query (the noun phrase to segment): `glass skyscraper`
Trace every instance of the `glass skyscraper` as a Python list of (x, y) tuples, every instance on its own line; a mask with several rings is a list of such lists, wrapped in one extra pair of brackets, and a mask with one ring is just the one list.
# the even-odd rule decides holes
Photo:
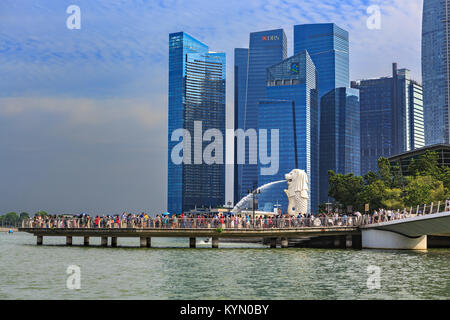
[[(250, 33), (247, 66), (245, 63), (245, 49), (238, 49), (235, 53), (235, 66), (240, 70), (238, 75), (235, 74), (235, 78), (238, 77), (238, 82), (235, 86), (235, 116), (235, 129), (242, 129), (245, 131), (252, 129), (258, 130), (258, 102), (266, 97), (266, 82), (267, 68), (281, 61), (287, 57), (287, 41), (285, 32), (281, 29)], [(245, 164), (237, 164), (235, 161), (234, 202), (238, 202), (249, 190), (258, 185), (258, 164), (249, 164), (249, 159), (253, 156), (257, 155), (257, 145), (251, 145), (249, 148), (249, 143), (246, 143), (245, 152)], [(247, 75), (242, 74), (247, 68)], [(243, 92), (245, 92), (245, 101), (244, 96)]]
[[(331, 137), (339, 132), (339, 126), (346, 128), (344, 124), (335, 123), (335, 119), (328, 113), (333, 108), (343, 108), (347, 107), (346, 102), (338, 100), (333, 103), (329, 101), (330, 97), (326, 98), (327, 106), (322, 106), (322, 97), (338, 88), (343, 88), (345, 95), (350, 84), (349, 77), (349, 35), (347, 31), (332, 23), (325, 23), (321, 24), (306, 24), (294, 26), (294, 53), (307, 50), (317, 69), (318, 79), (319, 119), (320, 142), (319, 142), (321, 150), (326, 150), (326, 156), (335, 156), (337, 159), (346, 158), (350, 153), (345, 153), (346, 149), (334, 144), (337, 141), (331, 141)], [(329, 159), (320, 157), (319, 162), (321, 174), (320, 191), (320, 201), (327, 200), (324, 194), (328, 194), (328, 177), (323, 174), (329, 170), (335, 170), (337, 163)], [(344, 141), (340, 140), (340, 146), (350, 143), (350, 140)], [(325, 183), (322, 179), (326, 179)]]
[(450, 0), (424, 0), (423, 10), (422, 33), (422, 70), (423, 92), (425, 114), (426, 144), (450, 143), (449, 107), (450, 87), (450, 54), (449, 50), (450, 36)]
[(320, 196), (319, 203), (328, 202), (328, 171), (332, 169), (335, 173), (360, 175), (360, 115), (359, 90), (345, 87), (334, 89), (324, 95), (321, 100), (320, 157), (320, 170), (319, 174), (320, 184), (319, 188)]
[[(266, 80), (267, 99), (260, 100), (258, 118), (259, 129), (279, 129), (279, 169), (277, 175), (258, 175), (258, 182), (260, 186), (273, 181), (284, 180), (284, 175), (296, 168), (305, 170), (308, 175), (310, 186), (309, 208), (312, 213), (317, 213), (318, 192), (318, 107), (317, 74), (315, 66), (307, 51), (303, 51), (268, 68)], [(287, 211), (287, 198), (283, 190), (287, 188), (286, 182), (271, 187), (259, 195), (259, 208), (269, 211), (273, 211), (273, 206), (278, 202), (282, 207), (283, 213)], [(269, 143), (268, 150), (270, 150), (270, 138)]]
[[(248, 58), (248, 53), (249, 49), (243, 48), (236, 48), (234, 52), (234, 64), (235, 62), (234, 71), (234, 124), (235, 128), (244, 128), (245, 111), (245, 107), (247, 91)], [(234, 151), (234, 164), (235, 162), (234, 171), (234, 203), (238, 202), (242, 197), (240, 194), (240, 185), (242, 182), (242, 165), (237, 165), (237, 140), (235, 140)]]
[(393, 63), (393, 76), (352, 82), (352, 87), (360, 89), (361, 135), (361, 175), (377, 170), (377, 162), (380, 157), (389, 157), (396, 154), (423, 147), (425, 142), (424, 135), (424, 126), (422, 92), (420, 84), (411, 79), (409, 70), (405, 69), (397, 70), (397, 64)]
[[(201, 121), (202, 127), (200, 134), (209, 129), (219, 129), (223, 134), (225, 130), (225, 88), (226, 58), (224, 53), (218, 53), (210, 52), (208, 46), (204, 44), (183, 32), (169, 34), (169, 100), (168, 133), (168, 211), (172, 213), (180, 213), (197, 207), (206, 206), (204, 207), (223, 205), (225, 201), (225, 167), (223, 163), (224, 158), (221, 164), (207, 164), (202, 160), (200, 165), (194, 163), (195, 155), (201, 155), (204, 149), (210, 142), (200, 139), (194, 135), (194, 121)], [(191, 141), (183, 140), (184, 147), (183, 152), (191, 151), (190, 157), (193, 161), (187, 163), (175, 164), (171, 158), (172, 149), (181, 142), (181, 138), (177, 141), (172, 141), (172, 133), (178, 129), (187, 129), (191, 136)], [(225, 153), (223, 142), (222, 157)], [(191, 142), (191, 146), (187, 146), (188, 142)], [(197, 143), (193, 142), (197, 138)]]
[(340, 87), (348, 87), (350, 83), (349, 78), (349, 36), (348, 32), (333, 23), (325, 23), (323, 24), (306, 24), (294, 26), (294, 54), (301, 52), (303, 50), (307, 50), (316, 67), (318, 75), (319, 99), (325, 94), (334, 89)]

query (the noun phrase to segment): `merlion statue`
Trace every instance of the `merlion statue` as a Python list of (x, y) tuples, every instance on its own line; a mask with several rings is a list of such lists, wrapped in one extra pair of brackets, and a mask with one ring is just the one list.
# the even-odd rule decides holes
[(308, 177), (305, 171), (298, 169), (294, 169), (289, 173), (285, 175), (288, 185), (288, 190), (284, 190), (289, 200), (288, 215), (298, 215), (299, 213), (303, 215), (307, 214), (308, 206), (308, 201), (309, 197), (308, 193), (309, 189), (308, 184)]

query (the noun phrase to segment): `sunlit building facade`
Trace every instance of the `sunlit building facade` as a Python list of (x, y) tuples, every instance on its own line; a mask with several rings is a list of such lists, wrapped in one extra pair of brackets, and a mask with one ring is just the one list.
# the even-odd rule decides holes
[(450, 0), (424, 0), (423, 5), (422, 38), (422, 73), (425, 126), (426, 133), (425, 138), (427, 146), (442, 143), (450, 143), (449, 107), (450, 87), (450, 50), (449, 46), (450, 40)]
[[(287, 40), (283, 29), (278, 29), (250, 33), (247, 65), (245, 65), (245, 51), (239, 49), (235, 54), (235, 65), (238, 69), (238, 75), (234, 75), (238, 77), (238, 82), (235, 86), (235, 124), (235, 129), (242, 129), (245, 131), (252, 129), (258, 130), (258, 102), (266, 97), (266, 82), (267, 68), (281, 61), (287, 57)], [(249, 163), (249, 159), (257, 155), (257, 144), (250, 145), (247, 138), (245, 149), (245, 164), (238, 164), (235, 162), (234, 197), (234, 203), (238, 202), (250, 190), (258, 186), (258, 165)], [(246, 78), (243, 73), (246, 68), (247, 72)]]
[[(169, 34), (169, 103), (168, 126), (168, 199), (167, 208), (170, 213), (181, 213), (197, 207), (215, 207), (225, 204), (225, 167), (223, 163), (217, 164), (195, 163), (196, 155), (202, 155), (204, 149), (210, 142), (202, 140), (194, 144), (194, 121), (201, 121), (202, 127), (200, 138), (207, 129), (219, 129), (222, 133), (225, 132), (225, 102), (226, 58), (224, 53), (211, 52), (207, 46), (184, 32)], [(175, 164), (172, 160), (172, 152), (175, 146), (179, 144), (181, 139), (172, 142), (172, 133), (178, 129), (185, 129), (189, 131), (191, 138), (191, 145), (184, 148), (183, 152), (191, 151), (190, 163)], [(224, 147), (216, 151), (225, 155)], [(189, 143), (183, 139), (183, 144)]]
[[(268, 68), (266, 81), (267, 99), (260, 100), (259, 105), (258, 121), (260, 129), (279, 129), (279, 169), (276, 175), (258, 175), (258, 186), (275, 181), (284, 180), (285, 174), (296, 168), (306, 171), (310, 184), (310, 193), (309, 204), (310, 212), (317, 213), (318, 195), (318, 108), (317, 75), (315, 66), (307, 51), (303, 51)], [(259, 196), (259, 208), (270, 212), (278, 202), (283, 212), (287, 212), (287, 197), (283, 190), (287, 188), (286, 182), (271, 186)], [(267, 149), (271, 151), (270, 139), (268, 139), (269, 145)]]

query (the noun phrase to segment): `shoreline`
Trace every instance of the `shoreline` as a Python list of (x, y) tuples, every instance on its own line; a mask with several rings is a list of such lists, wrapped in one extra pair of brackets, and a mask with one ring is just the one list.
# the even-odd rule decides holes
[(2, 227), (0, 227), (0, 232), (9, 232), (10, 229), (14, 230), (12, 231), (15, 232), (19, 232), (18, 228)]

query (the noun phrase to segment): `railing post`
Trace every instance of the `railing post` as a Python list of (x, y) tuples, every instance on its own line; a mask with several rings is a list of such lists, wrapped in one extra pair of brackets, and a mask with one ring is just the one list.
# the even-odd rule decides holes
[(430, 211), (430, 214), (434, 213), (432, 212), (434, 203), (432, 201)]
[(439, 213), (440, 209), (440, 205), (441, 201), (439, 201), (438, 204), (437, 213)]

